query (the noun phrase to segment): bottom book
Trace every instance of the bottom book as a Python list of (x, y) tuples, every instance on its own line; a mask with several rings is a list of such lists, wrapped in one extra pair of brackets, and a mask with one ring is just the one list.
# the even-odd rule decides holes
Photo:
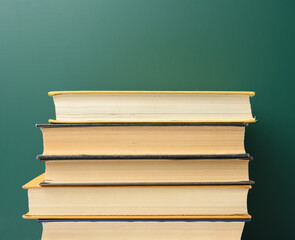
[(164, 219), (162, 220), (39, 220), (43, 225), (43, 229), (42, 240), (82, 240), (86, 239), (91, 240), (97, 240), (101, 239), (108, 240), (151, 240), (149, 239), (158, 240), (196, 240), (240, 240), (243, 230), (245, 222), (250, 220), (248, 219), (223, 219), (205, 219), (191, 220), (193, 219), (183, 220)]

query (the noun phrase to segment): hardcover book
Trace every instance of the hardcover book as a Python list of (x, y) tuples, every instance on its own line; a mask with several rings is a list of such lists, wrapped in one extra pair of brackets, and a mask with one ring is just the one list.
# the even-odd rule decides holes
[(192, 124), (188, 123), (182, 124), (173, 123), (165, 124), (158, 123), (144, 124), (134, 123), (136, 124), (128, 124), (39, 124), (37, 125), (41, 130), (43, 134), (43, 142), (44, 150), (43, 155), (186, 155), (245, 154), (244, 141), (245, 128), (246, 124), (238, 123), (232, 124)]
[(29, 205), (30, 215), (39, 218), (48, 218), (48, 216), (55, 218), (58, 216), (70, 216), (74, 217), (84, 215), (87, 219), (90, 216), (98, 216), (103, 219), (106, 216), (125, 216), (125, 218), (132, 218), (129, 216), (159, 216), (164, 219), (167, 216), (211, 216), (211, 217), (227, 215), (230, 219), (234, 216), (248, 216), (247, 207), (247, 194), (252, 185), (192, 185), (176, 186), (172, 185), (166, 186), (100, 186), (86, 186), (88, 187), (70, 186), (43, 187), (39, 185), (44, 179), (44, 173), (27, 184), (22, 188), (28, 189)]
[(45, 163), (46, 168), (45, 175), (45, 181), (40, 184), (44, 186), (86, 185), (179, 185), (206, 185), (211, 184), (220, 185), (233, 184), (237, 185), (246, 184), (250, 184), (249, 178), (248, 167), (251, 157), (244, 157), (224, 155), (207, 156), (187, 155), (179, 156), (179, 155), (167, 157), (159, 156), (129, 156), (112, 156), (112, 158), (104, 156), (92, 156), (92, 158), (83, 156), (39, 156)]
[(175, 220), (163, 219), (155, 221), (147, 220), (143, 221), (143, 220), (136, 221), (132, 220), (112, 220), (108, 221), (86, 220), (78, 220), (42, 220), (43, 229), (42, 240), (60, 239), (67, 240), (86, 240), (110, 239), (131, 240), (148, 240), (152, 239), (163, 240), (193, 240), (197, 239), (216, 240), (240, 240), (246, 219), (229, 220), (225, 219), (220, 220), (216, 219), (209, 220), (203, 219), (197, 220), (195, 219), (187, 221), (183, 220)]
[(48, 120), (52, 123), (71, 123), (116, 122), (254, 122), (255, 120), (252, 116), (249, 97), (254, 96), (255, 92), (239, 92), (213, 91), (209, 92), (187, 91), (63, 91), (59, 92), (49, 92), (49, 95), (53, 97), (56, 115), (56, 120)]

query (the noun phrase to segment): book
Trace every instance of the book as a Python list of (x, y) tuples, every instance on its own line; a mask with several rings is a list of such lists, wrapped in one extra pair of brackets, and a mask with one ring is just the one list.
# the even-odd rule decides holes
[(219, 220), (214, 219), (210, 221), (202, 219), (200, 220), (191, 220), (187, 221), (181, 220), (168, 220), (166, 219), (154, 221), (148, 220), (149, 221), (119, 220), (102, 221), (92, 220), (83, 220), (77, 219), (75, 220), (41, 220), (43, 227), (42, 240), (62, 239), (65, 240), (82, 240), (86, 239), (91, 240), (105, 239), (132, 240), (148, 240), (152, 239), (163, 240), (193, 240), (197, 239), (224, 240), (240, 240), (245, 223), (248, 219), (226, 220), (228, 219)]
[(218, 154), (245, 154), (244, 141), (245, 127), (247, 124), (240, 123), (220, 124), (193, 124), (189, 123), (181, 124), (175, 123), (163, 124), (159, 123), (143, 124), (138, 123), (130, 124), (40, 124), (37, 125), (41, 130), (43, 134), (43, 144), (44, 148), (43, 155), (195, 155)]
[(131, 216), (159, 216), (164, 219), (167, 216), (210, 216), (214, 219), (214, 216), (247, 216), (247, 194), (252, 185), (193, 185), (175, 186), (171, 185), (167, 186), (103, 186), (61, 186), (43, 187), (39, 184), (44, 181), (44, 173), (23, 186), (24, 189), (28, 189), (29, 208), (30, 215), (39, 218), (44, 218), (62, 216), (99, 216), (102, 218), (105, 216), (125, 216), (125, 218), (131, 218)]
[(121, 158), (96, 158), (91, 159), (81, 156), (77, 158), (69, 158), (61, 156), (59, 159), (53, 158), (44, 159), (46, 168), (45, 175), (45, 180), (41, 184), (42, 186), (89, 185), (180, 185), (221, 184), (219, 185), (232, 184), (238, 185), (245, 184), (250, 184), (249, 178), (248, 167), (251, 157), (237, 158), (226, 158), (210, 156), (212, 158), (198, 158), (198, 156), (174, 156), (175, 158), (161, 159), (157, 158), (143, 159), (142, 156), (136, 156)]
[(62, 91), (56, 92), (49, 92), (49, 96), (52, 96), (55, 104), (56, 120), (49, 120), (50, 123), (79, 123), (102, 122), (254, 122), (255, 120), (252, 115), (249, 97), (254, 96), (255, 92), (249, 92), (207, 91), (203, 92), (197, 91)]

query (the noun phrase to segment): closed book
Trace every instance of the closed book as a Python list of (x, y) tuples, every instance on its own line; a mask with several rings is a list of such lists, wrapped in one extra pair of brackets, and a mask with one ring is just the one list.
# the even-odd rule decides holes
[(154, 221), (148, 220), (133, 220), (129, 219), (125, 220), (111, 220), (107, 221), (87, 220), (75, 219), (77, 220), (42, 220), (43, 229), (42, 240), (54, 240), (58, 239), (69, 240), (93, 240), (106, 239), (129, 240), (148, 240), (152, 239), (163, 240), (193, 240), (197, 239), (212, 240), (240, 240), (245, 223), (248, 219), (212, 219), (208, 220), (204, 219), (177, 220), (173, 219), (172, 220), (162, 219)]
[(247, 208), (247, 194), (252, 185), (189, 185), (177, 186), (179, 185), (137, 186), (133, 185), (127, 186), (59, 186), (43, 187), (39, 185), (44, 179), (44, 173), (38, 177), (25, 185), (24, 188), (28, 189), (29, 205), (30, 215), (39, 218), (45, 218), (50, 215), (53, 219), (57, 216), (73, 216), (82, 215), (87, 217), (92, 216), (98, 216), (102, 218), (106, 216), (130, 216), (142, 216), (159, 216), (164, 219), (167, 216), (212, 216), (210, 217), (226, 215), (230, 217), (235, 216), (243, 216), (248, 215)]
[(183, 124), (171, 123), (167, 123), (163, 124), (159, 123), (141, 124), (137, 123), (131, 124), (112, 124), (39, 124), (37, 125), (41, 130), (43, 134), (43, 142), (44, 148), (43, 155), (193, 155), (236, 154), (245, 154), (244, 141), (245, 130), (246, 124), (238, 123), (224, 124), (193, 124), (187, 123)]
[(48, 120), (52, 123), (64, 123), (119, 122), (254, 122), (255, 120), (252, 115), (249, 97), (254, 96), (255, 92), (223, 91), (127, 91), (59, 91), (55, 92), (49, 92), (49, 95), (53, 97), (56, 115), (56, 120)]
[(165, 156), (141, 156), (85, 156), (81, 155), (75, 156), (39, 156), (45, 163), (46, 168), (45, 173), (45, 180), (41, 184), (42, 186), (89, 185), (182, 185), (221, 184), (219, 185), (232, 184), (238, 185), (245, 184), (249, 184), (249, 175), (248, 170), (249, 162), (252, 158), (245, 154), (245, 157), (240, 157), (236, 155), (210, 155), (206, 156), (190, 155), (185, 155)]

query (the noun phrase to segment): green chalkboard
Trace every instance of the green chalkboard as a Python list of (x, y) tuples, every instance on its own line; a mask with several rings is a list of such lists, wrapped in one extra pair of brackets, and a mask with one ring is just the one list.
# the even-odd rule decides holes
[(52, 100), (46, 93), (51, 90), (247, 90), (255, 91), (256, 95), (252, 100), (253, 111), (259, 122), (247, 127), (246, 140), (246, 149), (255, 158), (250, 167), (251, 179), (257, 181), (249, 195), (249, 211), (253, 216), (253, 222), (247, 223), (242, 239), (290, 239), (293, 234), (291, 219), (294, 208), (294, 178), (295, 162), (293, 158), (294, 146), (294, 42), (295, 2), (285, 0), (277, 1), (269, 0), (247, 1), (225, 0), (110, 0), (106, 1), (100, 0), (1, 0), (0, 5), (0, 20), (1, 152), (0, 239), (41, 239), (41, 225), (32, 220), (24, 220), (20, 217), (27, 211), (27, 192), (20, 187), (44, 170), (44, 164), (34, 158), (42, 152), (42, 142), (40, 130), (34, 127), (34, 123), (46, 123), (48, 118), (55, 118)]

